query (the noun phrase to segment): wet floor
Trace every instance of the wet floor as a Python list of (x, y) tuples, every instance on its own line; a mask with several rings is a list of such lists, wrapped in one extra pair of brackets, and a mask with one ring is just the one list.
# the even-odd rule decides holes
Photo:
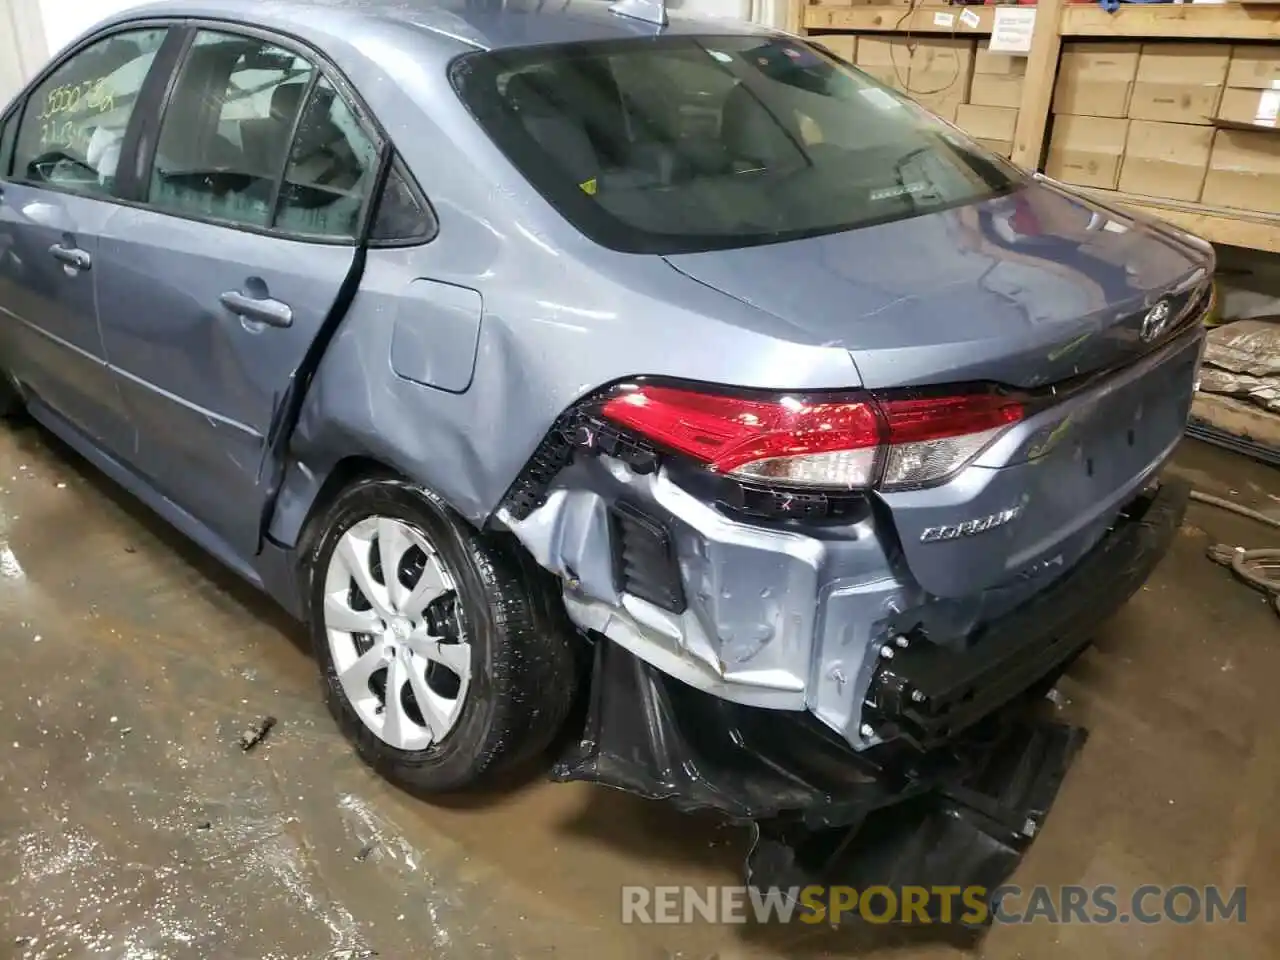
[[(493, 957), (814, 958), (831, 956), (954, 957), (961, 947), (876, 927), (837, 931), (729, 926), (621, 926), (620, 886), (735, 884), (746, 839), (739, 830), (586, 785), (529, 784), (504, 795), (432, 807), (405, 797), (367, 773), (352, 756), (323, 710), (300, 630), (166, 529), (40, 429), (0, 426), (0, 864), (0, 958), (328, 960)], [(1061, 685), (1064, 714), (1092, 732), (1042, 833), (1013, 880), (1020, 884), (1249, 885), (1246, 924), (1002, 926), (963, 948), (990, 958), (1219, 956), (1272, 957), (1280, 925), (1273, 897), (1280, 868), (1280, 693), (1280, 623), (1261, 597), (1203, 558), (1209, 542), (1276, 545), (1280, 532), (1195, 504), (1172, 554)], [(1204, 489), (1280, 514), (1280, 473), (1188, 441), (1176, 467)], [(263, 743), (246, 754), (236, 741), (263, 714), (280, 720)]]

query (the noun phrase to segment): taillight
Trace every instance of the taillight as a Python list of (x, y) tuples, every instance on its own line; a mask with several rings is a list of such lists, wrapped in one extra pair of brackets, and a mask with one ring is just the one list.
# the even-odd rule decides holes
[(833, 489), (866, 489), (877, 483), (884, 488), (923, 485), (943, 479), (969, 462), (1001, 432), (1024, 415), (1020, 403), (990, 392), (939, 398), (895, 398), (866, 395), (828, 399), (784, 395), (764, 397), (714, 393), (657, 385), (644, 384), (622, 388), (605, 402), (601, 413), (608, 419), (670, 449), (695, 458), (711, 470), (747, 480), (791, 486)]
[(970, 462), (1009, 426), (1024, 418), (1024, 406), (1015, 400), (995, 393), (976, 393), (957, 396), (901, 399), (883, 398), (878, 401), (887, 427), (886, 459), (881, 484), (885, 488), (923, 485), (946, 478)]

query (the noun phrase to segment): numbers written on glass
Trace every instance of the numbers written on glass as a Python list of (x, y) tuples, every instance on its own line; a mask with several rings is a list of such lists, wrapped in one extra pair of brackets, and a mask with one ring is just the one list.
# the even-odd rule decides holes
[(90, 131), (81, 123), (86, 116), (105, 114), (115, 110), (114, 96), (104, 77), (75, 84), (62, 85), (51, 90), (45, 95), (43, 108), (36, 118), (40, 123), (40, 142), (45, 148), (62, 146), (84, 148), (88, 141)]
[(42, 121), (52, 120), (64, 115), (77, 113), (83, 108), (96, 114), (114, 110), (114, 98), (105, 78), (88, 80), (78, 84), (62, 85), (46, 93), (44, 108), (37, 118)]

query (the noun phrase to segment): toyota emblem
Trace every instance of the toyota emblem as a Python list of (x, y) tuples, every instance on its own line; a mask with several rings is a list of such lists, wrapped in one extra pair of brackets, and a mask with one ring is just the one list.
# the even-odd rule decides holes
[(1143, 319), (1140, 331), (1140, 339), (1145, 342), (1152, 342), (1166, 330), (1171, 314), (1170, 306), (1167, 300), (1161, 300), (1151, 307)]

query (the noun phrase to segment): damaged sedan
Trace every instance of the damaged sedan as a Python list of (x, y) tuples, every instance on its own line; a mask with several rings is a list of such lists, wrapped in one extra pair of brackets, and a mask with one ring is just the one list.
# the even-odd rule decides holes
[(644, 0), (519, 10), (432, 2), (164, 1), (111, 19), (62, 53), (4, 113), (0, 130), (0, 353), (7, 411), (24, 410), (188, 536), (309, 625), (331, 712), (368, 764), (419, 794), (462, 790), (567, 741), (554, 771), (757, 825), (752, 882), (1000, 882), (1039, 828), (1083, 731), (1038, 719), (1033, 707), (1164, 556), (1188, 495), (1160, 472), (1183, 433), (1200, 361), (1214, 262), (1209, 245), (1174, 228), (1104, 207), (992, 155), (954, 127), (807, 41), (748, 25), (674, 18)]

